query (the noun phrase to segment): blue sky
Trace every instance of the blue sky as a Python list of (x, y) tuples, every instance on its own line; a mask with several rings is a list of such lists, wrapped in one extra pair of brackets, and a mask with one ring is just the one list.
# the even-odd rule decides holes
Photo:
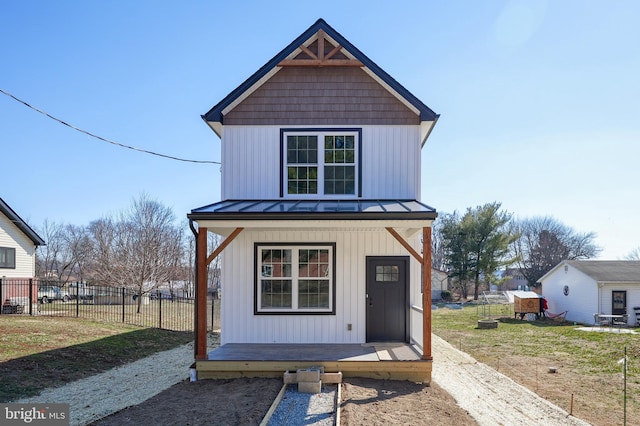
[[(603, 259), (618, 259), (639, 246), (640, 170), (640, 1), (626, 0), (608, 2), (580, 0), (550, 1), (327, 1), (321, 2), (267, 1), (65, 1), (4, 2), (0, 7), (1, 89), (73, 125), (119, 143), (188, 159), (220, 161), (220, 141), (199, 117), (321, 17), (441, 116), (423, 152), (422, 200), (445, 213), (496, 201), (518, 218), (549, 214), (580, 232), (596, 232)], [(220, 165), (178, 162), (115, 147), (70, 129), (0, 94), (0, 166), (4, 184), (0, 196), (34, 227), (39, 228), (45, 220), (81, 225), (128, 208), (142, 192), (170, 207), (181, 220), (191, 209), (220, 200)]]

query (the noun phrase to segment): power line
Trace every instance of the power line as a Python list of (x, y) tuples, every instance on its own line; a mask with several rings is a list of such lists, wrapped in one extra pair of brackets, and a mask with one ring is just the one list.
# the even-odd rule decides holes
[(121, 147), (144, 153), (161, 157), (178, 161), (194, 163), (217, 164), (221, 164), (221, 162), (202, 160), (196, 160), (186, 159), (159, 153), (131, 146), (119, 143), (102, 137), (74, 126), (35, 107), (22, 100), (0, 88), (0, 92), (9, 97), (31, 109), (51, 119), (72, 129), (99, 140), (111, 144)]

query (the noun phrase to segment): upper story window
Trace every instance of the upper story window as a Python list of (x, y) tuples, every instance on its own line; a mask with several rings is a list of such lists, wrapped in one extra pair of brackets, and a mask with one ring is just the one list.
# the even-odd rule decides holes
[(310, 130), (292, 130), (283, 132), (283, 159), (284, 167), (283, 196), (343, 196), (354, 197), (359, 195), (359, 168), (360, 130), (329, 129), (320, 131)]
[(0, 247), (0, 268), (11, 269), (15, 269), (16, 265), (15, 260), (15, 248)]

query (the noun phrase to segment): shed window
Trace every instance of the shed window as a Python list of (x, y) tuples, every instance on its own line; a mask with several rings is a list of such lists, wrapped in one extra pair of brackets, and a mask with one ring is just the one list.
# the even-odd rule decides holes
[(256, 245), (256, 313), (334, 313), (334, 300), (335, 285), (334, 270), (335, 266), (334, 245), (317, 245), (284, 245), (280, 246), (266, 245)]
[(313, 131), (285, 132), (283, 140), (285, 156), (284, 160), (285, 166), (283, 171), (285, 175), (283, 192), (288, 196), (326, 195), (333, 196), (356, 196), (358, 184), (358, 160), (359, 132), (355, 131), (334, 130), (330, 131)]
[(15, 248), (0, 247), (0, 268), (7, 269), (15, 269), (16, 265), (15, 256)]

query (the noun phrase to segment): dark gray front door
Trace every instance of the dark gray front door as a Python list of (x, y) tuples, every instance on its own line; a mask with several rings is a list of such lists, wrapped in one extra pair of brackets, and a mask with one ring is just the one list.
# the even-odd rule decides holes
[(367, 257), (366, 264), (366, 305), (366, 342), (408, 342), (408, 257)]
[(623, 315), (627, 313), (627, 291), (617, 291), (613, 290), (612, 293), (612, 315)]

